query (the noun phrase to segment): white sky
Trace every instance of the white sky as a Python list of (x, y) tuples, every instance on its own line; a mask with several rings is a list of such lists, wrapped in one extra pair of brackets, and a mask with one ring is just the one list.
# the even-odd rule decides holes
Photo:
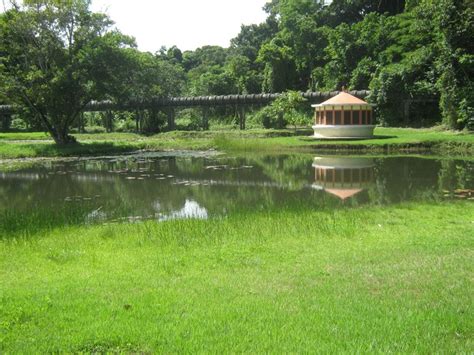
[(104, 12), (109, 15), (121, 32), (135, 37), (140, 50), (153, 52), (158, 51), (161, 46), (171, 47), (175, 45), (182, 50), (193, 50), (204, 45), (217, 45), (228, 47), (231, 39), (239, 33), (241, 24), (257, 24), (265, 21), (266, 15), (262, 8), (268, 0), (132, 0), (92, 0), (92, 8), (93, 12)]

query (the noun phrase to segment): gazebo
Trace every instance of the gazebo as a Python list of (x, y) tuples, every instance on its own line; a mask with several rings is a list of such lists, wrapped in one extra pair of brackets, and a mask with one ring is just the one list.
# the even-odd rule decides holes
[(373, 105), (366, 102), (346, 92), (340, 92), (339, 94), (320, 104), (312, 105), (315, 109), (315, 117), (314, 115), (315, 124), (313, 127), (314, 133), (314, 137), (319, 138), (368, 138), (373, 137), (373, 133), (375, 126), (375, 122), (373, 114)]
[(315, 170), (315, 181), (312, 186), (315, 190), (321, 190), (331, 194), (342, 200), (345, 200), (358, 194), (371, 185), (374, 178), (374, 163), (372, 159), (368, 158), (323, 157), (315, 157), (312, 165)]

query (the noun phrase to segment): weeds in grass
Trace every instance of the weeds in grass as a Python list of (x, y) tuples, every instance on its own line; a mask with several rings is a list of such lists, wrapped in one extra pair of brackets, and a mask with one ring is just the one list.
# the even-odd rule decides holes
[(323, 352), (469, 352), (472, 344), (469, 335), (473, 319), (471, 309), (473, 231), (472, 226), (473, 205), (467, 202), (435, 204), (415, 203), (384, 208), (370, 207), (332, 211), (300, 209), (241, 214), (209, 220), (175, 220), (158, 223), (151, 221), (133, 224), (58, 227), (40, 233), (41, 237), (22, 241), (0, 240), (0, 319), (1, 353), (36, 352), (308, 352), (316, 350)]
[(85, 224), (88, 214), (90, 210), (83, 206), (73, 205), (69, 205), (65, 203), (59, 203), (54, 206), (48, 207), (43, 206), (39, 207), (31, 206), (26, 211), (18, 210), (14, 208), (5, 208), (0, 211), (0, 239), (6, 239), (22, 237), (28, 237), (36, 234), (40, 232), (50, 231), (56, 228), (77, 225)]

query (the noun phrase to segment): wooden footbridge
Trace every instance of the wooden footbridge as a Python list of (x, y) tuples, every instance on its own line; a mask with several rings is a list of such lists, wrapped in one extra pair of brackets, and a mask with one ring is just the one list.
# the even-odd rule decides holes
[[(257, 105), (266, 105), (281, 96), (281, 93), (264, 93), (262, 94), (230, 95), (222, 96), (173, 97), (164, 98), (162, 97), (153, 98), (149, 100), (137, 101), (122, 103), (115, 103), (111, 101), (93, 101), (85, 106), (84, 112), (130, 111), (145, 110), (162, 110), (167, 113), (169, 130), (175, 129), (175, 108), (198, 107), (202, 108), (203, 127), (208, 127), (209, 108), (221, 106), (232, 106), (236, 108), (239, 118), (240, 129), (245, 129), (246, 113), (246, 107)], [(302, 97), (306, 98), (309, 104), (319, 103), (338, 94), (339, 91), (325, 92), (307, 92), (301, 93)], [(9, 105), (2, 105), (0, 108), (0, 122), (6, 116), (10, 116), (15, 113), (17, 109), (13, 106)], [(359, 90), (357, 91), (350, 91), (349, 93), (360, 98), (365, 98), (370, 92), (367, 90)]]

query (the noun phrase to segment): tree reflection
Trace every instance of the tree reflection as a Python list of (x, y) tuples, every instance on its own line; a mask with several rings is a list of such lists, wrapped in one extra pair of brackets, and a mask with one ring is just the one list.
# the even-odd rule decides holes
[[(77, 211), (81, 211), (87, 220), (103, 220), (155, 218), (159, 219), (222, 215), (243, 211), (276, 210), (283, 208), (309, 208), (313, 209), (342, 208), (364, 204), (384, 205), (410, 200), (431, 201), (446, 197), (459, 189), (473, 189), (474, 164), (468, 161), (427, 159), (408, 157), (348, 157), (322, 156), (316, 157), (305, 154), (283, 155), (258, 155), (243, 157), (218, 156), (210, 157), (157, 157), (141, 156), (50, 162), (8, 173), (0, 173), (0, 212), (6, 217), (6, 212), (27, 215), (39, 210), (79, 216)], [(192, 207), (200, 213), (186, 213)]]

